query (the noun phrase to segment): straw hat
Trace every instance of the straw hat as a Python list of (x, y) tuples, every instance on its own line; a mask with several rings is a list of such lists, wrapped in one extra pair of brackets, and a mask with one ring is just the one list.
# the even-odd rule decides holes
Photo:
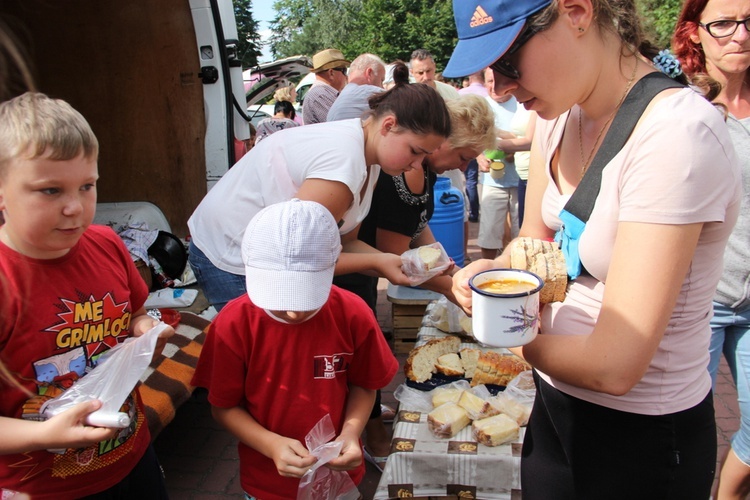
[(347, 67), (350, 65), (350, 61), (346, 60), (342, 52), (336, 49), (325, 49), (315, 54), (312, 59), (313, 65), (312, 73), (316, 73), (321, 72), (329, 69), (343, 67)]

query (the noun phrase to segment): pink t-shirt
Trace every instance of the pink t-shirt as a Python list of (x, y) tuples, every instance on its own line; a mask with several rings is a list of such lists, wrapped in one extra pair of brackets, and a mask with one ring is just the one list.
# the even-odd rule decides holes
[[(543, 378), (560, 390), (575, 397), (617, 410), (656, 415), (680, 411), (698, 404), (708, 392), (712, 383), (707, 370), (712, 300), (721, 273), (723, 249), (739, 212), (741, 185), (738, 163), (723, 117), (710, 103), (690, 89), (684, 89), (656, 103), (625, 145), (603, 171), (601, 189), (592, 213), (579, 242), (581, 262), (593, 277), (582, 277), (571, 283), (565, 301), (550, 304), (543, 309), (541, 328), (544, 334), (590, 334), (595, 326), (602, 301), (619, 222), (674, 224), (704, 223), (692, 264), (685, 279), (668, 327), (645, 375), (633, 389), (623, 396), (615, 396), (571, 386), (541, 374)], [(560, 143), (567, 114), (552, 121), (540, 121), (537, 133), (544, 154), (550, 181), (544, 196), (542, 211), (545, 224), (556, 231), (560, 227), (559, 212), (570, 197), (560, 194), (550, 174), (551, 158)]]

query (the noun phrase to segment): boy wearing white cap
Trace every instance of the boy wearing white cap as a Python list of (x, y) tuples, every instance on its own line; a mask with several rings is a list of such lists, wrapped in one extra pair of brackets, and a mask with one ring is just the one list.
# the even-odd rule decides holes
[(327, 209), (318, 203), (294, 199), (266, 207), (253, 218), (247, 228), (242, 245), (248, 293), (228, 303), (214, 320), (202, 352), (193, 381), (193, 385), (207, 387), (214, 417), (239, 439), (240, 473), (243, 490), (250, 496), (270, 500), (296, 497), (300, 478), (315, 461), (303, 444), (305, 435), (328, 413), (338, 434), (336, 440), (345, 442), (340, 456), (326, 465), (333, 470), (347, 470), (356, 485), (364, 475), (360, 435), (372, 409), (376, 390), (387, 385), (395, 374), (398, 364), (366, 303), (354, 294), (331, 285), (335, 264), (341, 250), (340, 237), (335, 220)]

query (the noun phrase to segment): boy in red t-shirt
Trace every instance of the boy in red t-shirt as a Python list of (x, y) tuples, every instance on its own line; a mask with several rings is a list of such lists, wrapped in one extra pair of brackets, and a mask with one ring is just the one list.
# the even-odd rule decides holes
[[(138, 391), (134, 391), (120, 410), (129, 414), (131, 426), (120, 430), (92, 427), (85, 423), (86, 417), (102, 405), (97, 401), (82, 403), (46, 421), (41, 413), (44, 402), (60, 394), (97, 365), (100, 355), (130, 336), (140, 336), (158, 323), (145, 312), (144, 304), (148, 291), (121, 239), (109, 228), (92, 225), (96, 204), (98, 142), (85, 119), (67, 103), (36, 93), (26, 93), (0, 105), (0, 209), (5, 221), (0, 228), (0, 418), (0, 497), (12, 496), (13, 492), (23, 492), (35, 499), (68, 499), (103, 493), (108, 498), (167, 498), (162, 476), (151, 443)], [(162, 336), (174, 334), (170, 327)]]
[(331, 469), (347, 471), (356, 485), (365, 474), (360, 435), (372, 410), (376, 391), (390, 382), (398, 368), (398, 363), (389, 348), (369, 307), (356, 295), (332, 285), (334, 268), (341, 249), (340, 237), (335, 220), (325, 207), (315, 202), (296, 200), (266, 206), (248, 225), (242, 244), (248, 293), (230, 302), (214, 320), (204, 346), (193, 381), (194, 385), (207, 387), (214, 417), (239, 439), (241, 484), (247, 495), (264, 500), (295, 499), (301, 476), (316, 462), (303, 443), (306, 435), (320, 419), (329, 414), (343, 447), (340, 456), (325, 465)]

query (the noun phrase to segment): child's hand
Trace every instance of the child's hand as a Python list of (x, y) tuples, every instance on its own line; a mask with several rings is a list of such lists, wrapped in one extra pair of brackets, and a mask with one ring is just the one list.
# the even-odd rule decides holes
[(77, 405), (41, 423), (42, 432), (40, 438), (47, 449), (74, 448), (83, 448), (114, 437), (118, 429), (88, 426), (85, 422), (87, 416), (97, 410), (103, 405), (100, 401), (89, 401)]
[(292, 477), (301, 478), (313, 464), (317, 461), (316, 457), (312, 456), (304, 445), (300, 442), (296, 440), (279, 436), (278, 442), (273, 448), (273, 452), (271, 457), (277, 468), (278, 473), (284, 477)]
[[(145, 308), (141, 308), (141, 310), (137, 311), (133, 320), (132, 321), (132, 333), (133, 337), (137, 337), (141, 336), (157, 325), (159, 321), (147, 314)], [(159, 335), (155, 349), (153, 359), (156, 359), (161, 353), (166, 345), (167, 339), (175, 334), (174, 328), (168, 325), (166, 327)]]
[(345, 471), (353, 469), (359, 466), (362, 462), (363, 455), (359, 440), (356, 436), (349, 438), (340, 435), (335, 441), (343, 441), (344, 443), (339, 456), (324, 465), (332, 470)]

